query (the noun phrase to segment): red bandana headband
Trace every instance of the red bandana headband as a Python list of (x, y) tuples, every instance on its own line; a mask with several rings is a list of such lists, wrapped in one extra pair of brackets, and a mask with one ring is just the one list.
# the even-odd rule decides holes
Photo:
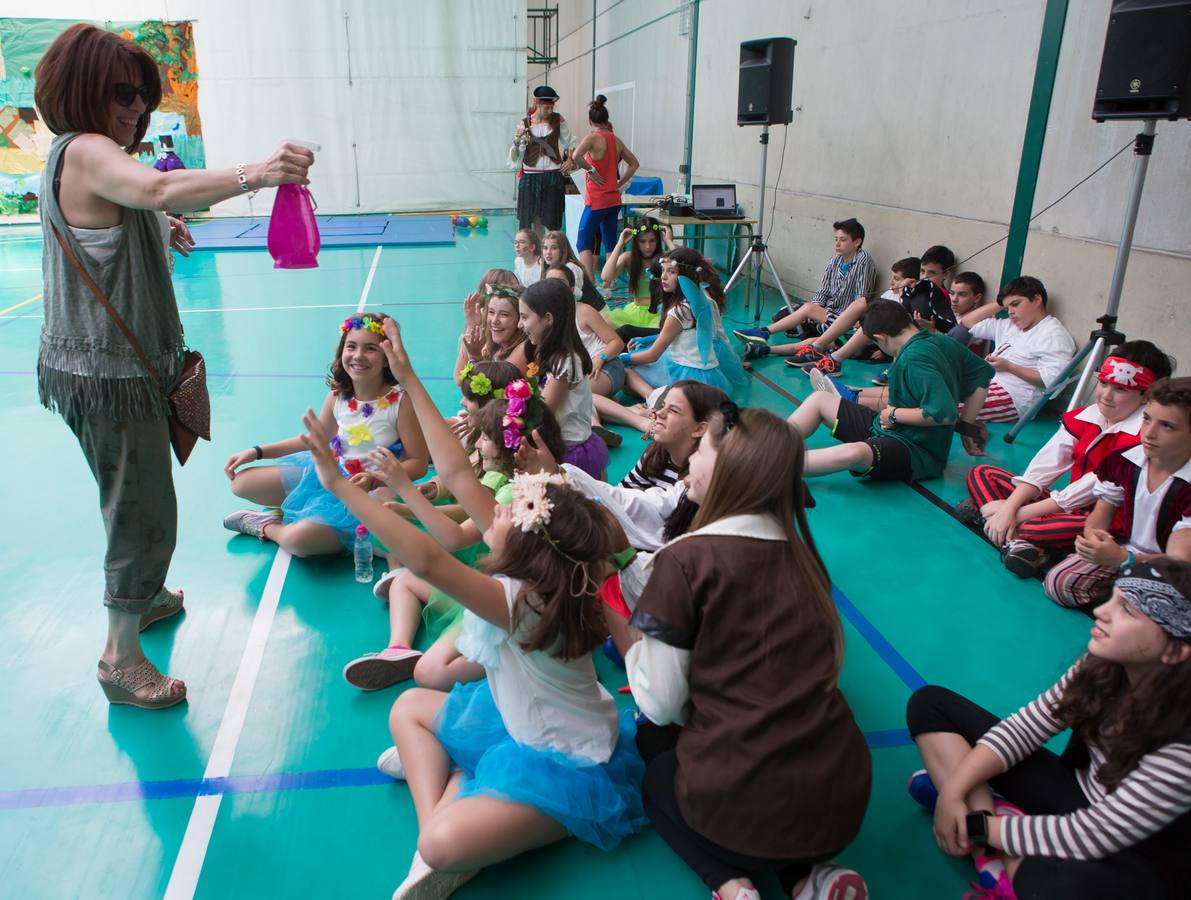
[(1117, 356), (1109, 356), (1103, 363), (1097, 377), (1100, 382), (1144, 393), (1157, 379), (1152, 369)]

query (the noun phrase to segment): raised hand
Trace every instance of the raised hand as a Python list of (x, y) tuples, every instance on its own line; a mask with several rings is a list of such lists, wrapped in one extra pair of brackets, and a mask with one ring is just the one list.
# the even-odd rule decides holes
[(381, 347), (386, 356), (389, 367), (398, 380), (403, 382), (409, 376), (413, 374), (413, 369), (403, 344), (399, 326), (395, 319), (390, 317), (385, 320), (383, 324), (386, 339), (381, 342)]
[(333, 492), (335, 488), (346, 482), (331, 451), (326, 431), (314, 411), (308, 408), (301, 420), (307, 432), (299, 437), (303, 445), (311, 454), (317, 477), (324, 488)]
[(514, 456), (514, 470), (533, 474), (540, 472), (556, 473), (560, 470), (557, 462), (535, 428), (531, 433), (532, 441), (523, 439), (521, 444)]

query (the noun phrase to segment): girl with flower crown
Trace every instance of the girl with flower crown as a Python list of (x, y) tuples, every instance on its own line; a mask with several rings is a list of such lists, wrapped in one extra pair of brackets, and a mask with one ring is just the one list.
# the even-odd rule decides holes
[(567, 448), (563, 461), (572, 463), (598, 479), (602, 474), (609, 460), (607, 444), (592, 430), (593, 394), (590, 377), (593, 370), (592, 360), (580, 337), (576, 322), (576, 305), (565, 282), (551, 278), (538, 282), (526, 290), (520, 299), (521, 325), (533, 347), (534, 374), (540, 373), (543, 397), (559, 422)]
[(499, 506), (481, 483), (409, 363), (395, 322), (386, 323), (388, 359), (417, 411), (441, 476), (480, 527), (493, 554), (481, 572), (456, 561), (437, 541), (395, 516), (344, 477), (327, 447), (325, 430), (311, 410), (302, 419), (309, 432), (304, 438), (325, 488), (345, 503), (414, 572), (468, 607), (458, 647), (485, 668), (487, 680), (455, 687), (449, 694), (416, 688), (404, 692), (394, 705), (391, 724), (418, 818), (419, 842), (407, 877), (393, 897), (447, 896), (486, 866), (573, 835), (607, 850), (643, 825), (639, 786), (642, 765), (633, 745), (634, 723), (600, 684), (590, 654), (607, 635), (596, 591), (615, 543), (614, 526), (596, 505), (551, 476), (516, 476), (511, 506)]
[[(427, 471), (429, 455), (414, 412), (403, 401), (404, 393), (387, 364), (381, 346), (385, 314), (366, 312), (347, 317), (340, 327), (340, 336), (327, 378), (328, 392), (318, 418), (328, 437), (328, 450), (351, 482), (367, 491), (381, 486), (380, 480), (365, 468), (365, 461), (374, 447), (389, 447), (399, 458), (411, 478), (421, 478)], [(224, 466), (234, 494), (270, 509), (237, 511), (224, 518), (224, 528), (274, 542), (297, 557), (339, 553), (352, 546), (358, 521), (344, 505), (320, 486), (302, 438), (295, 437), (233, 453)], [(248, 466), (263, 459), (277, 459), (276, 466)]]
[(628, 388), (644, 398), (654, 389), (681, 379), (694, 379), (717, 387), (729, 394), (745, 384), (746, 377), (743, 367), (727, 340), (722, 327), (722, 315), (726, 302), (718, 274), (713, 266), (691, 248), (679, 247), (671, 251), (662, 262), (661, 282), (663, 293), (662, 327), (657, 337), (630, 342), (630, 352), (621, 355), (622, 361), (631, 368), (626, 381)]
[(618, 332), (624, 340), (658, 333), (660, 325), (658, 286), (650, 276), (650, 267), (675, 247), (670, 228), (646, 217), (633, 226), (622, 230), (617, 245), (607, 258), (601, 276), (606, 290), (611, 291), (621, 273), (627, 271), (628, 287), (631, 303), (605, 312), (607, 319), (618, 327)]
[(487, 271), (476, 289), (464, 301), (465, 324), (454, 368), (458, 384), (459, 374), (468, 362), (492, 360), (511, 362), (525, 375), (529, 360), (526, 356), (526, 336), (518, 326), (519, 313), (518, 301), (522, 288), (517, 276), (509, 270), (496, 268)]

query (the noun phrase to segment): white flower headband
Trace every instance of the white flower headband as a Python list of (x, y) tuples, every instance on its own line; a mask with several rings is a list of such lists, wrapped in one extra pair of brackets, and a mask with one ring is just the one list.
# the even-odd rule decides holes
[(587, 562), (575, 559), (563, 550), (546, 528), (552, 517), (553, 505), (547, 494), (547, 486), (552, 485), (566, 486), (563, 475), (544, 473), (517, 473), (511, 481), (513, 498), (510, 506), (512, 523), (524, 533), (538, 532), (557, 553), (574, 565), (571, 577), (571, 595), (578, 596), (586, 594), (595, 595), (599, 590), (599, 583), (589, 574)]

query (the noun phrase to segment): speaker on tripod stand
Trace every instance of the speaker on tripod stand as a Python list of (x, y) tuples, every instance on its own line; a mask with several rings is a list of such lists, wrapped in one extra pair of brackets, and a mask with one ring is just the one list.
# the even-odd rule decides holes
[(768, 252), (765, 240), (765, 183), (770, 124), (788, 125), (793, 119), (792, 99), (794, 51), (797, 43), (793, 38), (780, 37), (745, 41), (740, 46), (739, 81), (737, 122), (739, 126), (760, 125), (762, 129), (760, 136), (761, 150), (757, 223), (749, 249), (735, 269), (725, 286), (725, 295), (739, 280), (751, 263), (755, 284), (757, 301), (753, 322), (759, 322), (761, 310), (760, 298), (762, 271), (767, 267), (787, 308), (792, 307)]
[(1141, 120), (1144, 126), (1134, 139), (1135, 166), (1104, 314), (1097, 319), (1098, 327), (1048, 389), (1003, 437), (1011, 444), (1021, 429), (1080, 373), (1069, 409), (1077, 407), (1108, 349), (1125, 341), (1125, 335), (1117, 329), (1119, 306), (1149, 160), (1152, 154), (1157, 120), (1191, 119), (1191, 0), (1113, 0), (1092, 115), (1093, 120)]

